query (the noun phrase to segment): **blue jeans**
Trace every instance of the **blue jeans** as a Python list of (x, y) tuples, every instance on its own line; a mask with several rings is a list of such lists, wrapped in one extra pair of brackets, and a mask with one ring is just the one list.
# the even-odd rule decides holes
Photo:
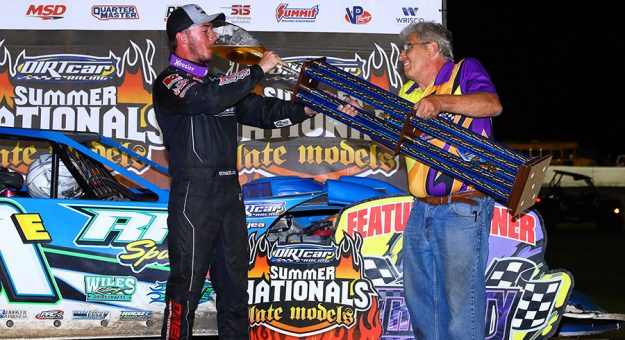
[(435, 340), (470, 339), (483, 340), (485, 336), (485, 272), (488, 255), (488, 238), (494, 207), (494, 199), (485, 197), (474, 199), (479, 204), (474, 206), (464, 203), (456, 203), (437, 205), (430, 205), (415, 199), (414, 204), (403, 235), (403, 268), (405, 297), (416, 339)]

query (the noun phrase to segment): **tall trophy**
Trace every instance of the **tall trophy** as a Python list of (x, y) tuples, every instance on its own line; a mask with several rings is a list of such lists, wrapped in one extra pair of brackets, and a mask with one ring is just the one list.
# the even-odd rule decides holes
[[(327, 63), (325, 58), (306, 61), (299, 72), (281, 64), (282, 70), (299, 75), (294, 100), (329, 116), (367, 135), (375, 141), (400, 154), (410, 157), (473, 186), (508, 207), (514, 216), (534, 205), (552, 156), (529, 158), (490, 139), (445, 120), (436, 118), (426, 120), (414, 115), (413, 103)], [(266, 48), (246, 30), (236, 25), (224, 22), (215, 25), (214, 30), (218, 37), (217, 42), (210, 49), (220, 57), (238, 63), (250, 65), (259, 62)], [(341, 91), (370, 105), (384, 113), (378, 115), (358, 108), (359, 114), (353, 117), (339, 111), (337, 107), (348, 103), (318, 88), (320, 83)], [(474, 157), (463, 158), (439, 148), (420, 138), (421, 132), (443, 141)]]
[[(295, 93), (294, 100), (325, 114), (367, 135), (377, 142), (395, 151), (395, 154), (403, 154), (469, 184), (508, 207), (513, 215), (519, 214), (534, 204), (551, 159), (551, 155), (531, 159), (488, 138), (466, 129), (444, 119), (435, 118), (426, 120), (414, 115), (413, 103), (329, 64), (324, 58), (306, 61), (302, 66)], [(340, 111), (336, 108), (347, 103), (319, 88), (320, 82), (346, 93), (384, 112), (378, 115), (358, 108), (359, 114), (353, 117)], [(422, 133), (443, 141), (474, 157), (463, 158), (437, 147), (420, 137)]]
[[(219, 21), (214, 24), (213, 30), (217, 35), (218, 39), (214, 44), (209, 47), (213, 53), (226, 60), (245, 65), (253, 65), (258, 63), (267, 49), (261, 42), (244, 29), (234, 24), (223, 21)], [(284, 65), (277, 65), (279, 69), (298, 75), (298, 72)]]

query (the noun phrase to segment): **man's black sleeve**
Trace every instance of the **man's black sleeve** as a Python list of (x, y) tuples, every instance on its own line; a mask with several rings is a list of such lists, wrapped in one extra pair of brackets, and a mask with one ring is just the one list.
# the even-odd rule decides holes
[(202, 82), (185, 79), (180, 79), (188, 83), (183, 91), (176, 95), (177, 98), (187, 109), (184, 113), (191, 115), (197, 115), (201, 114), (216, 115), (228, 108), (233, 106), (247, 96), (264, 76), (264, 72), (259, 66), (255, 65), (241, 71), (228, 75), (211, 77), (211, 79)]
[(290, 102), (275, 98), (269, 98), (260, 96), (252, 92), (236, 105), (237, 121), (242, 124), (262, 128), (279, 128), (299, 123), (311, 117), (304, 112), (304, 106), (301, 104), (294, 104)]

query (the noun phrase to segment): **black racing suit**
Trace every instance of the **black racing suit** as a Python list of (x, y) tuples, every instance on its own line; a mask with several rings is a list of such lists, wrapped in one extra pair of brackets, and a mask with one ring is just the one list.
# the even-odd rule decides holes
[(210, 278), (216, 294), (218, 333), (224, 339), (249, 339), (247, 276), (249, 259), (245, 216), (237, 170), (237, 123), (264, 128), (273, 128), (291, 125), (307, 119), (303, 106), (272, 98), (265, 98), (250, 92), (265, 75), (261, 68), (256, 65), (228, 76), (210, 75), (200, 78), (172, 66), (164, 70), (155, 81), (153, 92), (153, 103), (157, 118), (169, 156), (169, 168), (172, 180), (168, 211), (168, 245), (170, 273), (167, 283), (162, 339), (186, 339), (191, 337), (195, 313), (210, 264)]

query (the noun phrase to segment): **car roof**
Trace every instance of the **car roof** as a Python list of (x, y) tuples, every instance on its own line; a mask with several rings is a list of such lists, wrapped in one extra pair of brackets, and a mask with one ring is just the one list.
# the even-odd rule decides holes
[(87, 132), (73, 132), (31, 129), (7, 127), (0, 127), (0, 135), (6, 138), (13, 139), (32, 139), (46, 141), (51, 141), (69, 146), (78, 150), (90, 158), (108, 167), (113, 171), (139, 185), (140, 185), (156, 194), (159, 202), (168, 201), (168, 191), (159, 187), (155, 184), (114, 162), (100, 155), (83, 144), (93, 141), (96, 141), (107, 146), (117, 148), (121, 153), (125, 153), (130, 157), (149, 165), (153, 168), (162, 173), (168, 175), (168, 169), (165, 167), (125, 147), (119, 143), (111, 139), (100, 134)]

